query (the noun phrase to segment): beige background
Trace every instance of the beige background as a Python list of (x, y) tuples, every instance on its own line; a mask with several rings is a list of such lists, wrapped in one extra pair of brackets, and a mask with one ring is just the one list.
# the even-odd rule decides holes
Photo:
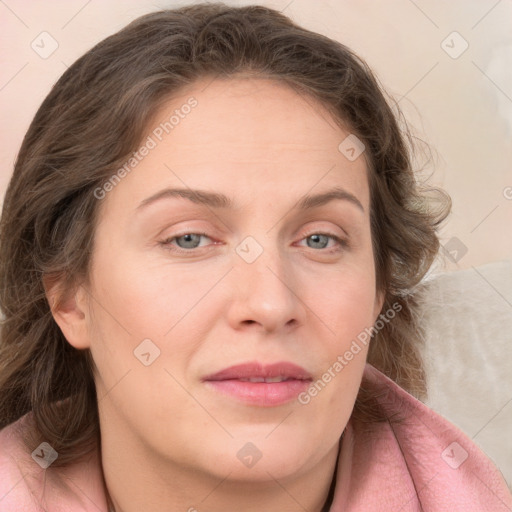
[[(337, 39), (352, 48), (370, 64), (386, 88), (399, 102), (417, 136), (433, 145), (436, 151), (434, 163), (426, 169), (433, 172), (432, 183), (442, 185), (451, 195), (454, 203), (452, 215), (442, 231), (443, 244), (455, 236), (467, 249), (467, 254), (458, 253), (458, 261), (439, 262), (439, 268), (458, 269), (512, 258), (512, 100), (512, 2), (505, 0), (466, 1), (406, 0), (371, 1), (349, 0), (263, 0), (263, 4), (279, 9), (306, 27)], [(174, 1), (64, 0), (43, 3), (25, 0), (1, 0), (0, 5), (0, 162), (0, 193), (3, 197), (22, 138), (37, 108), (53, 84), (69, 65), (94, 44), (140, 15), (159, 8), (177, 6), (187, 3)], [(38, 45), (49, 51), (52, 37), (59, 47), (44, 60), (30, 46)], [(440, 46), (444, 40), (454, 55), (462, 49), (465, 40), (469, 46), (458, 58), (451, 58)], [(462, 36), (448, 37), (455, 30)], [(226, 2), (238, 5), (253, 2)]]

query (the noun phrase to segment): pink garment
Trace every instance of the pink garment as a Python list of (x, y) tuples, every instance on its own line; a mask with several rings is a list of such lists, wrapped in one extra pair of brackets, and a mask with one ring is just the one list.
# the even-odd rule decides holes
[[(372, 366), (366, 365), (364, 376), (367, 387), (371, 387), (388, 417), (400, 416), (404, 421), (397, 423), (379, 422), (370, 434), (351, 420), (346, 427), (339, 458), (334, 499), (330, 512), (512, 512), (512, 496), (502, 476), (492, 463), (466, 435), (399, 387)], [(47, 470), (41, 468), (25, 450), (19, 438), (19, 430), (23, 424), (24, 418), (0, 431), (0, 512), (108, 512), (99, 455), (95, 453), (88, 461), (62, 469), (50, 466)]]

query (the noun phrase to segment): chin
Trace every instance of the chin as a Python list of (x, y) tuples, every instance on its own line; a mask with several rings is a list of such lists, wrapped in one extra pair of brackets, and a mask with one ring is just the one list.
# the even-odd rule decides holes
[(249, 432), (237, 432), (234, 438), (210, 446), (212, 455), (208, 458), (211, 466), (211, 471), (222, 478), (229, 474), (229, 479), (248, 482), (267, 482), (274, 479), (285, 479), (291, 476), (296, 476), (313, 468), (329, 451), (330, 447), (325, 444), (325, 440), (320, 444), (311, 445), (311, 434), (305, 429), (301, 432), (284, 427), (277, 427), (281, 430), (278, 434), (275, 425), (270, 428), (266, 425), (256, 432), (253, 425)]

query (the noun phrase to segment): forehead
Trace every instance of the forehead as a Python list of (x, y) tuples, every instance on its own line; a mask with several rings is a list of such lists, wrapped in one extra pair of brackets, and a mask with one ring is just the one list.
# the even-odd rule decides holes
[(188, 87), (162, 104), (146, 128), (142, 142), (152, 139), (151, 149), (116, 189), (113, 196), (128, 194), (130, 202), (137, 202), (164, 187), (187, 187), (220, 191), (231, 197), (241, 197), (240, 203), (247, 204), (257, 197), (274, 201), (277, 195), (284, 202), (287, 196), (301, 196), (307, 193), (316, 193), (339, 184), (356, 196), (365, 207), (368, 203), (367, 169), (364, 155), (350, 162), (338, 147), (350, 134), (350, 130), (341, 128), (321, 103), (308, 95), (297, 92), (286, 84), (274, 80), (252, 78), (203, 79)]
[[(258, 144), (263, 145), (271, 151), (285, 146), (298, 152), (322, 152), (332, 147), (340, 139), (340, 128), (324, 106), (316, 99), (309, 95), (296, 91), (284, 82), (260, 77), (249, 78), (203, 79), (181, 93), (180, 97), (174, 99), (161, 107), (155, 121), (168, 119), (174, 110), (179, 110), (192, 96), (197, 102), (197, 106), (181, 120), (180, 125), (173, 129), (174, 141), (185, 149), (191, 143), (206, 146), (233, 143), (241, 150), (244, 146), (249, 148)], [(197, 140), (191, 141), (190, 131), (196, 132)]]

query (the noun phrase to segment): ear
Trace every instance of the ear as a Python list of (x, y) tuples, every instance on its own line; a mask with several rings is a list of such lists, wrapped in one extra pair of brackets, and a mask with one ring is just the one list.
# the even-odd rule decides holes
[(49, 303), (53, 318), (58, 325), (67, 341), (78, 350), (90, 348), (90, 339), (88, 325), (89, 320), (88, 311), (88, 295), (84, 288), (80, 285), (74, 290), (62, 290), (62, 282), (54, 279), (46, 278), (43, 280), (47, 299)]

